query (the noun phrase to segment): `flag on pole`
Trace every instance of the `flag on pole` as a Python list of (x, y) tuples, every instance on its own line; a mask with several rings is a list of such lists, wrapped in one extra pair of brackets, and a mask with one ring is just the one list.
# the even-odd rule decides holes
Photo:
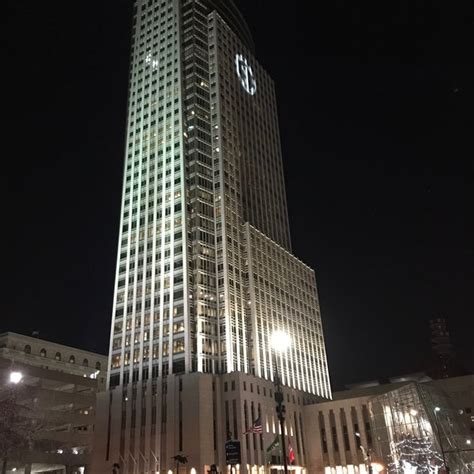
[(254, 433), (262, 433), (263, 431), (263, 429), (260, 416), (253, 422), (253, 423), (251, 427), (246, 430), (243, 434)]
[(267, 447), (266, 451), (267, 453), (272, 451), (275, 449), (279, 448), (280, 444), (280, 441), (278, 433), (275, 437), (275, 438), (271, 444)]
[(295, 459), (295, 456), (294, 451), (292, 447), (290, 440), (288, 446), (289, 452), (288, 457), (290, 465), (294, 463)]

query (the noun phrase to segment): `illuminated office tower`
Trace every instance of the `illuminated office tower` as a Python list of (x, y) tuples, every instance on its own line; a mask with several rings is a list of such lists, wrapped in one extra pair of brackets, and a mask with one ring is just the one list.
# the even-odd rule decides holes
[[(331, 398), (330, 386), (314, 271), (292, 256), (274, 84), (267, 72), (257, 62), (249, 28), (231, 0), (136, 0), (134, 7), (125, 165), (116, 280), (110, 346), (109, 391), (103, 413), (106, 444), (97, 450), (104, 465), (121, 464), (122, 473), (168, 471), (172, 455), (185, 451), (199, 472), (211, 464), (223, 465), (223, 441), (230, 432), (236, 438), (255, 415), (267, 416), (263, 436), (272, 432), (273, 401), (268, 397), (245, 410), (241, 383), (260, 385), (271, 393), (273, 370), (270, 336), (276, 329), (288, 332), (293, 343), (287, 354), (278, 358), (284, 384), (301, 398), (313, 396)], [(265, 464), (262, 439), (258, 450), (255, 443), (243, 457), (255, 466)], [(238, 386), (239, 398), (228, 398), (227, 384)], [(187, 439), (193, 433), (200, 432), (199, 441)]]

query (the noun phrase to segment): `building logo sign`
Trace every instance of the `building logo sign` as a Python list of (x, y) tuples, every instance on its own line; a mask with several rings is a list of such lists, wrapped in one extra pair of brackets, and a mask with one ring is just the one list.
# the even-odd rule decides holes
[(237, 74), (245, 91), (251, 95), (255, 94), (257, 89), (256, 80), (254, 76), (252, 68), (245, 57), (241, 54), (237, 54), (235, 59), (236, 69)]

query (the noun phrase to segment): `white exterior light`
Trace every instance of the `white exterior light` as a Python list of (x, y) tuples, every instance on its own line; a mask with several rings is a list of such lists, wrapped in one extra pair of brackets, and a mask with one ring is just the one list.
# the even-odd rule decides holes
[(379, 473), (383, 471), (385, 469), (383, 465), (379, 463), (371, 463), (371, 466), (374, 472)]
[(21, 382), (23, 378), (23, 374), (20, 372), (16, 371), (12, 371), (10, 374), (10, 378), (9, 376), (10, 383), (17, 384)]
[(271, 346), (274, 350), (282, 353), (286, 352), (291, 345), (291, 339), (289, 335), (283, 331), (278, 330), (273, 332), (271, 336)]
[(435, 407), (434, 410), (435, 413), (437, 413), (441, 411), (441, 408), (439, 407)]

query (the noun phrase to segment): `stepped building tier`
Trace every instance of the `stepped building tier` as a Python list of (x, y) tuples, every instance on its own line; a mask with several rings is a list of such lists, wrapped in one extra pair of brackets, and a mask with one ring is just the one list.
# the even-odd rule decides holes
[[(223, 444), (229, 432), (226, 425), (240, 427), (231, 436), (238, 437), (251, 417), (268, 405), (268, 398), (244, 412), (243, 395), (228, 401), (222, 390), (230, 375), (255, 378), (254, 386), (272, 385), (276, 361), (284, 384), (301, 401), (308, 397), (329, 399), (331, 395), (325, 347), (314, 271), (292, 255), (274, 82), (255, 57), (252, 37), (242, 16), (232, 0), (136, 0), (134, 6), (128, 104), (127, 133), (118, 256), (110, 342), (109, 391), (104, 403), (104, 446), (98, 449), (98, 472), (108, 472), (114, 463), (121, 465), (121, 473), (169, 471), (172, 456), (186, 452), (199, 473), (212, 464), (225, 467)], [(288, 351), (274, 360), (269, 338), (274, 331), (285, 331), (293, 341)], [(247, 472), (245, 465), (266, 465), (261, 434), (261, 448), (254, 447), (243, 454), (242, 472)], [(264, 431), (272, 424), (266, 419)], [(167, 403), (167, 393), (174, 393)]]

